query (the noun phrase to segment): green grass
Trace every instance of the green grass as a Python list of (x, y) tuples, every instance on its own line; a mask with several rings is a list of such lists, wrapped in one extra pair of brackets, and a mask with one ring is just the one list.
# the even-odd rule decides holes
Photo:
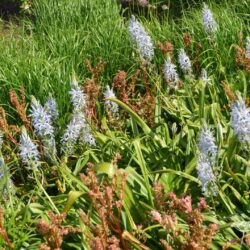
[[(94, 163), (99, 186), (104, 187), (113, 180), (115, 154), (120, 153), (121, 159), (117, 165), (121, 173), (129, 173), (123, 201), (124, 205), (120, 221), (123, 229), (134, 235), (144, 229), (145, 242), (138, 236), (139, 241), (126, 240), (136, 249), (163, 249), (159, 241), (163, 238), (169, 240), (160, 226), (152, 223), (149, 217), (149, 211), (157, 209), (153, 186), (154, 181), (164, 184), (165, 194), (173, 192), (179, 197), (190, 194), (195, 204), (202, 195), (200, 182), (197, 177), (198, 143), (202, 125), (206, 124), (213, 130), (219, 150), (217, 164), (221, 171), (221, 175), (217, 183), (219, 190), (218, 196), (206, 198), (209, 208), (205, 215), (204, 225), (211, 223), (218, 223), (219, 229), (213, 239), (211, 249), (220, 249), (229, 241), (238, 241), (231, 249), (247, 249), (246, 244), (241, 244), (241, 238), (250, 231), (246, 226), (243, 230), (237, 227), (237, 222), (250, 222), (249, 183), (249, 147), (243, 147), (237, 140), (230, 125), (230, 101), (221, 83), (224, 80), (234, 93), (239, 93), (245, 100), (249, 95), (249, 72), (235, 63), (235, 49), (232, 44), (240, 44), (238, 33), (242, 33), (244, 44), (249, 33), (250, 1), (233, 1), (229, 4), (225, 1), (208, 1), (218, 26), (218, 31), (213, 38), (208, 38), (202, 23), (201, 4), (190, 1), (188, 7), (182, 10), (182, 15), (173, 17), (172, 9), (161, 18), (152, 11), (145, 17), (142, 10), (138, 17), (156, 45), (158, 41), (170, 41), (174, 47), (173, 62), (178, 65), (178, 50), (185, 46), (182, 37), (184, 31), (192, 36), (192, 42), (188, 54), (193, 62), (198, 44), (202, 44), (198, 62), (200, 68), (206, 68), (212, 81), (206, 86), (199, 80), (199, 76), (193, 67), (194, 75), (193, 79), (183, 75), (178, 67), (183, 86), (177, 90), (170, 90), (164, 80), (162, 70), (165, 58), (159, 49), (155, 48), (155, 57), (148, 68), (150, 93), (156, 98), (155, 123), (151, 128), (147, 123), (147, 117), (141, 117), (126, 104), (118, 100), (112, 100), (118, 103), (121, 111), (119, 123), (115, 125), (110, 122), (104, 111), (102, 93), (96, 100), (99, 124), (92, 123), (94, 133), (97, 143), (96, 147), (79, 146), (71, 157), (59, 152), (58, 162), (45, 161), (38, 172), (29, 170), (19, 159), (19, 148), (6, 139), (1, 152), (6, 163), (0, 162), (4, 168), (9, 167), (15, 187), (15, 194), (11, 194), (9, 189), (0, 199), (4, 214), (4, 227), (15, 249), (38, 249), (38, 245), (45, 240), (37, 233), (36, 226), (39, 219), (48, 220), (47, 211), (51, 210), (55, 213), (65, 211), (69, 212), (64, 224), (82, 228), (85, 233), (71, 234), (64, 238), (63, 249), (90, 249), (87, 238), (89, 228), (80, 219), (80, 209), (88, 213), (93, 224), (100, 223), (98, 209), (94, 208), (95, 203), (87, 193), (89, 186), (79, 178), (79, 173), (86, 173), (87, 162)], [(84, 85), (87, 78), (91, 78), (86, 63), (87, 58), (96, 66), (100, 58), (107, 62), (97, 84), (103, 89), (107, 85), (111, 86), (113, 78), (119, 69), (127, 72), (127, 84), (140, 66), (140, 57), (131, 44), (128, 31), (129, 20), (121, 16), (120, 6), (111, 0), (78, 0), (74, 1), (60, 0), (34, 0), (32, 4), (31, 15), (9, 23), (4, 35), (0, 37), (0, 104), (6, 111), (9, 122), (21, 126), (22, 122), (16, 118), (18, 112), (10, 105), (8, 93), (13, 87), (17, 92), (23, 83), (29, 106), (31, 94), (43, 103), (49, 94), (56, 98), (60, 114), (57, 139), (61, 136), (70, 116), (72, 108), (69, 95), (71, 76), (75, 72), (80, 84)], [(143, 101), (145, 92), (143, 75), (136, 83), (136, 94), (140, 93), (132, 103)], [(178, 212), (178, 226), (186, 230), (188, 224)], [(0, 237), (0, 246), (5, 246), (4, 240)], [(114, 197), (119, 200), (119, 187)], [(19, 132), (14, 135), (19, 141)], [(167, 209), (158, 210), (163, 214)], [(57, 140), (58, 150), (61, 143)]]
[(28, 96), (33, 95), (41, 97), (45, 96), (49, 91), (53, 94), (59, 103), (61, 113), (64, 113), (67, 108), (70, 77), (75, 70), (80, 80), (88, 76), (85, 61), (89, 58), (95, 65), (100, 57), (107, 62), (103, 76), (105, 85), (109, 83), (117, 70), (123, 67), (129, 68), (130, 64), (129, 56), (131, 52), (131, 48), (129, 44), (129, 40), (123, 18), (119, 16), (119, 7), (111, 1), (102, 2), (96, 0), (94, 4), (90, 1), (72, 1), (74, 2), (62, 1), (34, 1), (32, 18), (34, 22), (27, 20), (21, 20), (18, 30), (10, 28), (10, 37), (1, 39), (1, 70), (0, 74), (1, 78), (2, 103), (7, 103), (8, 98), (7, 94), (10, 88), (18, 89), (21, 84), (24, 84)]

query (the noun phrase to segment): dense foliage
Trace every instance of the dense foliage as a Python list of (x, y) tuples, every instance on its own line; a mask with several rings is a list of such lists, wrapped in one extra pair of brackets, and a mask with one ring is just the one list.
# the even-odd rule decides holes
[(1, 96), (0, 119), (0, 187), (1, 197), (0, 220), (0, 247), (10, 249), (171, 249), (249, 249), (250, 243), (250, 157), (250, 113), (249, 88), (250, 54), (249, 21), (250, 1), (215, 2), (188, 4), (178, 17), (172, 18), (171, 2), (157, 1), (155, 9), (153, 1), (138, 1), (138, 10), (129, 5), (125, 16), (120, 4), (111, 0), (103, 1), (34, 0), (28, 8), (32, 18), (26, 18), (3, 27), (5, 35), (0, 38), (0, 80)]

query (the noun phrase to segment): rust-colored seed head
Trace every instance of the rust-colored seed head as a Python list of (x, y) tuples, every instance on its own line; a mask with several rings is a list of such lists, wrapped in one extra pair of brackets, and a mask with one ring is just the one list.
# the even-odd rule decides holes
[(224, 81), (221, 82), (221, 83), (225, 92), (227, 96), (230, 101), (235, 101), (237, 98), (235, 94), (231, 89), (229, 85)]
[(183, 33), (183, 40), (185, 44), (186, 48), (190, 48), (190, 46), (192, 42), (192, 36), (191, 35), (187, 33)]
[(162, 42), (158, 42), (157, 47), (158, 45), (158, 47), (162, 52), (164, 55), (165, 56), (169, 56), (171, 60), (173, 56), (173, 52), (174, 48), (173, 44), (167, 41), (163, 41), (165, 42), (160, 43)]
[(38, 233), (42, 235), (46, 235), (49, 231), (49, 225), (42, 219), (38, 221), (37, 228)]

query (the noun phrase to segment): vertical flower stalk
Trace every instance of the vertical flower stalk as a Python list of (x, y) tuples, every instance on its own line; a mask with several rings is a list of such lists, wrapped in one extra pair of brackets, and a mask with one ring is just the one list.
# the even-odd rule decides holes
[(71, 90), (69, 91), (71, 98), (71, 103), (73, 104), (74, 110), (75, 111), (83, 111), (86, 106), (86, 97), (84, 93), (79, 86), (75, 76), (73, 74), (72, 80), (70, 86), (71, 84)]
[(63, 137), (62, 140), (64, 151), (68, 150), (70, 154), (73, 152), (73, 148), (77, 141), (80, 135), (80, 132), (83, 126), (82, 122), (83, 122), (85, 118), (82, 114), (83, 113), (74, 113), (71, 120), (69, 124), (68, 124)]
[(80, 142), (89, 146), (96, 146), (95, 138), (93, 137), (91, 129), (89, 125), (86, 120), (84, 112), (80, 112), (74, 111), (72, 115), (72, 118), (70, 122), (67, 126), (66, 130), (62, 139), (63, 148), (64, 149), (62, 150), (72, 155), (74, 147), (77, 142)]
[(68, 124), (63, 136), (61, 140), (62, 144), (62, 150), (68, 154), (72, 154), (75, 146), (77, 142), (81, 142), (90, 146), (94, 146), (96, 145), (95, 140), (91, 132), (91, 129), (88, 124), (86, 120), (85, 114), (86, 102), (86, 97), (84, 93), (79, 86), (77, 81), (76, 80), (75, 76), (72, 77), (70, 94), (71, 98), (71, 102), (73, 106), (73, 112), (72, 117), (69, 124)]
[(239, 99), (231, 104), (231, 121), (230, 123), (233, 129), (235, 135), (241, 143), (250, 143), (250, 108), (247, 108), (243, 100), (241, 99)]
[(58, 119), (59, 115), (56, 101), (51, 97), (48, 97), (44, 106), (44, 108), (46, 112), (46, 113), (50, 114), (52, 120), (55, 121)]
[(20, 157), (21, 158), (23, 163), (29, 166), (32, 166), (34, 163), (37, 167), (40, 156), (40, 155), (36, 145), (33, 143), (31, 139), (27, 133), (26, 129), (23, 126), (20, 140), (20, 149), (19, 153)]
[(218, 189), (215, 182), (216, 182), (216, 176), (214, 172), (216, 161), (217, 156), (218, 152), (218, 148), (215, 143), (215, 140), (212, 133), (210, 129), (203, 127), (201, 131), (198, 147), (199, 147), (199, 154), (197, 170), (198, 174), (198, 177), (201, 182), (202, 186), (202, 190), (205, 196), (209, 196), (213, 195), (214, 196), (218, 193)]
[(201, 75), (200, 79), (205, 83), (206, 86), (211, 80), (208, 76), (207, 71), (203, 68), (201, 71)]
[(84, 125), (83, 129), (81, 130), (80, 137), (80, 142), (81, 142), (88, 145), (88, 146), (92, 147), (96, 146), (96, 142), (91, 130), (91, 128), (87, 122)]
[(129, 31), (131, 39), (132, 42), (139, 52), (141, 57), (145, 60), (149, 62), (153, 59), (154, 55), (154, 48), (153, 43), (151, 38), (140, 23), (140, 22), (136, 20), (134, 16), (132, 16), (130, 22), (129, 27)]
[(45, 155), (50, 158), (51, 158), (52, 155), (56, 155), (56, 145), (54, 135), (54, 128), (52, 125), (52, 114), (48, 112), (48, 110), (41, 105), (39, 101), (38, 101), (32, 96), (31, 98), (32, 102), (31, 106), (31, 110), (32, 124), (35, 129), (35, 134), (41, 139), (43, 146)]
[(216, 22), (213, 17), (213, 14), (206, 4), (204, 4), (204, 6), (202, 10), (203, 18), (203, 23), (207, 34), (213, 34), (215, 33), (217, 29), (217, 25)]
[(181, 68), (184, 74), (190, 74), (192, 73), (191, 62), (189, 58), (184, 50), (185, 49), (181, 49), (178, 55), (178, 60)]
[[(116, 119), (120, 118), (119, 117), (119, 108), (118, 104), (115, 103), (109, 100), (105, 100), (105, 105), (108, 110), (108, 111), (112, 116), (113, 117)], [(107, 86), (105, 91), (104, 92), (104, 97), (105, 99), (110, 98), (116, 98), (116, 96), (112, 88), (111, 90), (109, 86)]]
[(166, 81), (169, 85), (171, 88), (175, 87), (179, 79), (176, 68), (176, 66), (172, 63), (171, 62), (170, 58), (166, 58), (168, 59), (165, 61), (163, 69), (164, 77)]

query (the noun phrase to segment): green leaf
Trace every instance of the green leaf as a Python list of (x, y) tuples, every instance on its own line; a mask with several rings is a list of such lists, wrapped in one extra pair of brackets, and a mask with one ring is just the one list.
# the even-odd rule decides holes
[(167, 173), (178, 175), (187, 179), (189, 179), (189, 180), (197, 183), (200, 184), (200, 181), (196, 178), (184, 172), (171, 169), (162, 169), (164, 170), (159, 170), (151, 172), (150, 173), (152, 174)]
[(94, 166), (94, 171), (98, 174), (107, 174), (111, 179), (114, 175), (116, 170), (116, 167), (111, 163), (106, 162), (102, 162), (97, 164)]
[(89, 151), (85, 152), (83, 156), (79, 158), (76, 164), (76, 165), (75, 169), (73, 173), (75, 176), (78, 175), (78, 174), (87, 163), (89, 160), (89, 152), (87, 152)]
[(116, 103), (120, 106), (126, 111), (130, 114), (130, 115), (135, 121), (142, 129), (144, 133), (151, 136), (151, 137), (162, 145), (164, 145), (164, 142), (155, 134), (153, 132), (143, 120), (127, 105), (119, 100), (114, 98), (108, 98), (106, 99), (112, 101)]
[(138, 139), (133, 142), (135, 148), (136, 154), (141, 170), (146, 183), (146, 186), (148, 194), (148, 198), (152, 207), (154, 207), (152, 192), (149, 180), (148, 173), (149, 175), (149, 170), (147, 169), (145, 161), (141, 150), (140, 141)]
[(77, 199), (82, 195), (85, 193), (78, 191), (70, 191), (68, 195), (68, 198), (65, 206), (63, 210), (63, 212), (68, 213), (68, 211), (69, 211), (76, 200)]

